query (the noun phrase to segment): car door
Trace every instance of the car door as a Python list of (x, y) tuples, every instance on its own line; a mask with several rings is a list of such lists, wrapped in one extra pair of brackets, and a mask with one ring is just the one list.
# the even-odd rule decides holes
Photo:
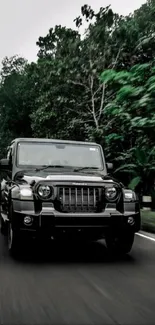
[[(9, 171), (2, 171), (0, 177), (1, 175), (0, 192), (0, 198), (1, 212), (5, 214), (7, 214), (8, 210), (8, 198), (9, 190), (11, 186), (12, 172), (8, 170)], [(12, 145), (7, 148), (7, 158), (10, 162), (11, 164), (12, 160), (12, 151), (13, 145)]]

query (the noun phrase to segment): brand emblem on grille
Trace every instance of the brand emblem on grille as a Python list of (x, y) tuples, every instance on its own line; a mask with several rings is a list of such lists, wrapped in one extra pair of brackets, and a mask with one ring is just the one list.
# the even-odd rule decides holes
[(87, 183), (78, 183), (74, 182), (74, 183), (71, 184), (74, 185), (78, 185), (87, 186)]

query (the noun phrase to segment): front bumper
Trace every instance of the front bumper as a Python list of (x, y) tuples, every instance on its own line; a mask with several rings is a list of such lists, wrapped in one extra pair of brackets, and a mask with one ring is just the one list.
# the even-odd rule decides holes
[[(61, 213), (57, 211), (53, 208), (43, 208), (40, 214), (35, 214), (31, 211), (18, 211), (14, 209), (12, 224), (13, 228), (21, 232), (27, 236), (34, 237), (57, 238), (68, 237), (77, 238), (85, 237), (93, 239), (99, 239), (104, 237), (108, 231), (113, 231), (117, 232), (129, 227), (133, 229), (134, 232), (139, 231), (140, 227), (140, 215), (139, 211), (135, 211), (131, 206), (125, 213), (121, 213), (115, 209), (107, 208), (101, 213)], [(32, 216), (32, 225), (25, 225), (24, 221), (25, 216)], [(131, 221), (131, 216), (133, 221), (134, 222), (128, 222)]]

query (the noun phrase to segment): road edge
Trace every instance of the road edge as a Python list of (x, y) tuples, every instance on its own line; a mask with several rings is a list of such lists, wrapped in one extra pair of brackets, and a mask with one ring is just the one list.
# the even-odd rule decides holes
[(137, 233), (136, 234), (137, 236), (150, 240), (155, 242), (155, 234), (151, 233), (141, 230), (142, 231), (140, 231)]

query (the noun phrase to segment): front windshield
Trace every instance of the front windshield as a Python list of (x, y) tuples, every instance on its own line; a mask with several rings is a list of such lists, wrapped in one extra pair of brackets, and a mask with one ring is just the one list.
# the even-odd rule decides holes
[(28, 142), (22, 142), (18, 144), (17, 153), (17, 166), (34, 166), (55, 165), (59, 165), (65, 167), (81, 168), (83, 167), (92, 168), (96, 168), (101, 170), (104, 169), (101, 153), (100, 147), (97, 145), (92, 145), (92, 146), (85, 144), (86, 145), (72, 144), (66, 144), (50, 143), (44, 142), (46, 143)]

